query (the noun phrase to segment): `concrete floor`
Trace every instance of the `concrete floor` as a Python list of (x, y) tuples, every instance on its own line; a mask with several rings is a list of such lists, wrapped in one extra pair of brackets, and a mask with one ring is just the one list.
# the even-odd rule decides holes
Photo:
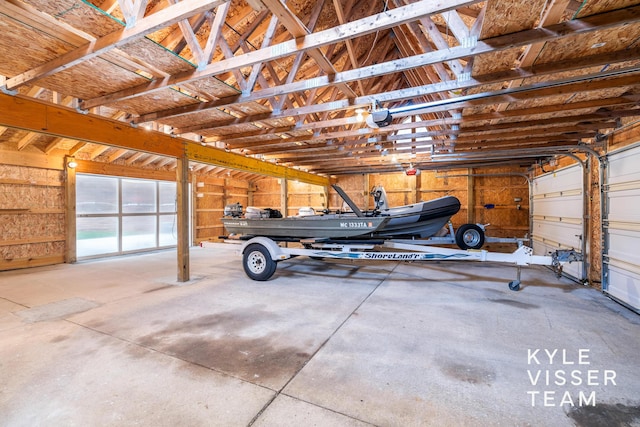
[(246, 426), (414, 426), (431, 425), (640, 426), (640, 317), (594, 291), (557, 277), (543, 266), (523, 269), (523, 290), (514, 293), (506, 287), (515, 274), (515, 267), (485, 263), (422, 263), (319, 261), (300, 257), (280, 264), (272, 281), (252, 282), (244, 274), (234, 247), (223, 245), (191, 249), (191, 282), (176, 283), (176, 256), (174, 251), (0, 273), (0, 426)]

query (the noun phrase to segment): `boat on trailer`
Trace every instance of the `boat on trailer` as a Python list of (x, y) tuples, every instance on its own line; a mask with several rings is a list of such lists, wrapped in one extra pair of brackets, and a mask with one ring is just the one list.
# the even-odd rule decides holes
[[(533, 255), (533, 249), (520, 245), (516, 251), (509, 254), (466, 249), (477, 249), (468, 244), (466, 233), (475, 231), (475, 226), (480, 233), (479, 247), (484, 242), (484, 236), (478, 225), (467, 224), (459, 229), (455, 239), (462, 250), (437, 247), (426, 247), (414, 241), (404, 244), (399, 238), (410, 236), (430, 237), (443, 228), (460, 208), (460, 203), (457, 198), (448, 196), (430, 201), (392, 208), (387, 207), (385, 191), (373, 194), (377, 205), (372, 211), (361, 211), (340, 187), (333, 186), (354, 212), (315, 215), (312, 209), (305, 215), (283, 218), (279, 212), (269, 209), (248, 209), (246, 214), (238, 204), (225, 207), (225, 218), (221, 219), (228, 232), (240, 235), (244, 241), (241, 250), (244, 271), (251, 279), (261, 281), (269, 280), (276, 270), (277, 263), (298, 256), (306, 256), (317, 259), (397, 261), (426, 261), (430, 260), (473, 261), (488, 261), (510, 263), (517, 266), (517, 278), (509, 282), (509, 289), (515, 291), (520, 290), (521, 266), (536, 264), (552, 266), (560, 275), (563, 263), (582, 260), (582, 255), (572, 250), (558, 250), (547, 256)], [(295, 241), (301, 243), (300, 247), (289, 247), (282, 242)], [(208, 246), (209, 242), (201, 242), (202, 247)], [(388, 247), (394, 251), (388, 252), (383, 249)]]
[(339, 186), (332, 186), (350, 208), (351, 212), (316, 214), (311, 208), (302, 215), (283, 218), (278, 212), (271, 209), (259, 209), (248, 207), (244, 214), (240, 205), (230, 205), (225, 208), (226, 216), (222, 218), (222, 222), (228, 233), (249, 237), (254, 236), (262, 236), (292, 240), (310, 238), (339, 239), (377, 239), (424, 238), (433, 236), (446, 226), (452, 216), (460, 210), (460, 201), (452, 196), (445, 196), (434, 200), (390, 208), (383, 187), (377, 186), (371, 191), (375, 201), (375, 209), (362, 212), (358, 207)]

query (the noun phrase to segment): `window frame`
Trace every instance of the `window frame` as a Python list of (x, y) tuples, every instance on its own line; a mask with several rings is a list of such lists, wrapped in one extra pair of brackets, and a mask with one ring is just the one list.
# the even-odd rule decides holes
[[(117, 196), (117, 212), (113, 213), (76, 213), (76, 219), (83, 218), (117, 218), (117, 230), (116, 234), (117, 244), (117, 251), (97, 254), (85, 255), (77, 254), (77, 259), (82, 260), (147, 252), (177, 247), (177, 235), (176, 238), (176, 243), (168, 245), (161, 245), (160, 242), (165, 240), (160, 237), (162, 218), (173, 217), (174, 223), (177, 223), (177, 204), (174, 204), (174, 211), (161, 211), (160, 185), (170, 183), (174, 185), (177, 193), (177, 184), (173, 181), (159, 180), (105, 175), (86, 173), (78, 173), (76, 177), (76, 192), (77, 190), (78, 182), (84, 176), (93, 176), (103, 178), (116, 180), (117, 184), (116, 188)], [(155, 246), (135, 249), (131, 250), (123, 250), (123, 218), (134, 217), (144, 217), (153, 216), (155, 220), (154, 234)], [(155, 201), (155, 208), (154, 212), (133, 212), (127, 213), (123, 212), (123, 181), (133, 181), (131, 180), (149, 182), (154, 183)], [(76, 225), (76, 247), (79, 247), (78, 231)]]

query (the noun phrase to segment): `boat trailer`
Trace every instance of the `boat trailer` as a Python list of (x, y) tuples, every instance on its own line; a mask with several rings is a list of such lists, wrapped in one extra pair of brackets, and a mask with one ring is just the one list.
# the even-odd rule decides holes
[[(458, 261), (495, 262), (513, 264), (517, 269), (517, 278), (507, 283), (511, 291), (519, 291), (521, 283), (521, 267), (531, 265), (543, 265), (551, 267), (560, 277), (563, 263), (582, 261), (582, 255), (573, 249), (565, 250), (557, 250), (547, 255), (534, 255), (532, 248), (523, 245), (511, 253), (502, 253), (471, 249), (463, 250), (385, 240), (380, 242), (338, 242), (325, 239), (304, 239), (295, 241), (302, 247), (289, 247), (289, 242), (285, 242), (285, 246), (269, 237), (257, 236), (245, 242), (235, 241), (225, 241), (238, 244), (243, 243), (239, 252), (243, 257), (243, 267), (247, 276), (253, 280), (264, 281), (270, 279), (276, 270), (277, 263), (298, 256), (306, 256), (315, 259), (365, 260), (386, 261)], [(203, 241), (200, 245), (205, 248), (210, 242)]]

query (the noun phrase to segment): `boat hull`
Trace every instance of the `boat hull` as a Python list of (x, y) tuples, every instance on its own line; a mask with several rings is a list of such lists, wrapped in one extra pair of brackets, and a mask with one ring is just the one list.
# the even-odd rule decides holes
[(260, 236), (297, 239), (306, 238), (337, 238), (370, 237), (392, 219), (388, 217), (371, 217), (365, 218), (350, 216), (328, 216), (318, 215), (314, 216), (279, 218), (257, 218), (253, 219), (243, 218), (222, 218), (222, 222), (228, 233), (250, 236)]
[(413, 237), (426, 238), (434, 235), (445, 226), (452, 216), (458, 212), (461, 206), (459, 201), (456, 197), (450, 196), (446, 196), (425, 202), (382, 210), (377, 214), (383, 217), (389, 217), (391, 220), (375, 232), (376, 237), (393, 238), (404, 238)]

